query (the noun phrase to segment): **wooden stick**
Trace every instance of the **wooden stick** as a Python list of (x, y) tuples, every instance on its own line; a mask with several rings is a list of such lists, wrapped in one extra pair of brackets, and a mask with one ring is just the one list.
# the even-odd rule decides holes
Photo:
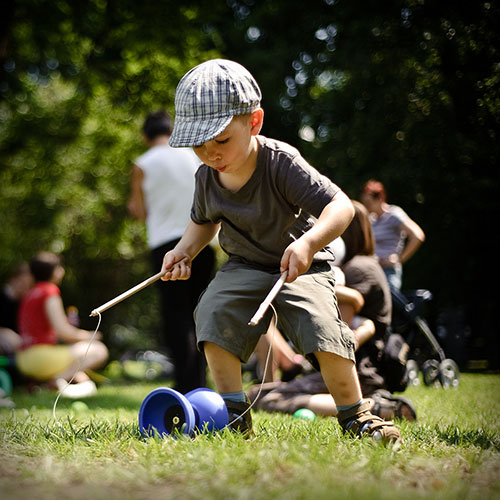
[(106, 310), (112, 307), (127, 298), (153, 283), (165, 275), (167, 271), (162, 271), (140, 283), (127, 291), (123, 293), (99, 307), (91, 312), (90, 316), (96, 316)]
[(257, 325), (264, 315), (273, 300), (276, 296), (283, 285), (288, 275), (288, 271), (284, 271), (281, 275), (279, 279), (275, 284), (264, 300), (260, 305), (256, 312), (249, 322), (248, 324), (251, 326)]

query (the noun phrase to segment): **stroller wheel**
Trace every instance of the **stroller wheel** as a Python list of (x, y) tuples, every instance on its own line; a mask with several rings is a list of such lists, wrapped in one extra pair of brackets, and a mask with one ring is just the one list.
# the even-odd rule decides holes
[(459, 369), (457, 364), (451, 359), (446, 358), (442, 361), (439, 366), (439, 376), (441, 384), (445, 389), (451, 387), (457, 387), (459, 383)]
[(424, 384), (428, 386), (436, 386), (440, 383), (439, 379), (440, 373), (440, 366), (437, 360), (433, 359), (424, 362), (422, 369)]
[(406, 364), (406, 372), (408, 381), (408, 385), (413, 386), (417, 386), (420, 384), (418, 363), (414, 360), (413, 359), (409, 359)]

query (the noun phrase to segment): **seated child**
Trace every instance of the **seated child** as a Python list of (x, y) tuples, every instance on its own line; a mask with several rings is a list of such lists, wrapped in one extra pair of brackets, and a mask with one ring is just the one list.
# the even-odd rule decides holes
[[(85, 371), (103, 366), (108, 358), (108, 349), (99, 339), (101, 335), (99, 331), (89, 347), (92, 332), (80, 329), (70, 324), (64, 309), (59, 287), (65, 273), (59, 256), (49, 252), (41, 252), (31, 260), (30, 266), (35, 282), (34, 287), (24, 296), (19, 311), (19, 331), (23, 341), (22, 349), (17, 355), (18, 370), (27, 377), (44, 382), (48, 382), (63, 391), (63, 396), (77, 398), (93, 395), (96, 391), (95, 383), (90, 380)], [(75, 384), (66, 387), (71, 378)]]
[(229, 257), (201, 297), (195, 313), (197, 343), (204, 352), (217, 389), (226, 402), (232, 427), (248, 435), (253, 432), (249, 404), (242, 387), (241, 364), (247, 361), (262, 334), (266, 333), (273, 313), (270, 309), (256, 326), (248, 326), (249, 321), (282, 272), (287, 271), (286, 282), (273, 302), (278, 316), (277, 327), (315, 367), (319, 368), (327, 387), (337, 403), (339, 423), (344, 431), (360, 436), (365, 434), (387, 442), (396, 441), (400, 435), (395, 425), (369, 413), (369, 403), (363, 400), (354, 360), (354, 337), (348, 326), (339, 319), (331, 263), (333, 256), (326, 246), (344, 231), (353, 217), (353, 207), (348, 197), (332, 182), (307, 163), (296, 149), (285, 143), (259, 135), (263, 122), (260, 89), (252, 76), (244, 67), (232, 61), (217, 59), (208, 61), (190, 70), (181, 80), (177, 88), (175, 100), (176, 116), (170, 143), (172, 147), (192, 147), (202, 163), (196, 174), (196, 186), (190, 222), (178, 244), (165, 255), (163, 264), (164, 280), (189, 279), (193, 259), (210, 241), (219, 229), (219, 242)]

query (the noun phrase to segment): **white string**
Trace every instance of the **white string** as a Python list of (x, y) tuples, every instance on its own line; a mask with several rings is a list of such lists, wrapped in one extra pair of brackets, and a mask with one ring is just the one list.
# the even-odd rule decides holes
[(272, 304), (269, 304), (273, 311), (275, 320), (275, 324), (276, 328), (273, 328), (272, 331), (271, 339), (266, 358), (263, 374), (262, 380), (257, 394), (253, 401), (246, 410), (226, 425), (229, 427), (235, 422), (239, 420), (252, 408), (259, 398), (262, 391), (263, 386), (265, 382), (265, 375), (267, 372), (268, 365), (271, 355), (274, 338), (275, 332), (277, 328), (278, 322), (278, 316), (276, 310)]
[(65, 386), (59, 392), (55, 400), (53, 407), (53, 417), (56, 422), (59, 423), (56, 416), (56, 407), (59, 399), (68, 386), (72, 383), (78, 372), (80, 372), (84, 362), (88, 354), (91, 345), (98, 331), (102, 318), (100, 312), (97, 312), (99, 318), (98, 323), (89, 341), (87, 348), (83, 357), (80, 361), (79, 365), (71, 379), (67, 382)]
[[(70, 385), (81, 368), (88, 354), (91, 345), (98, 331), (102, 317), (100, 312), (96, 312), (99, 318), (97, 326), (92, 335), (83, 358), (81, 359), (78, 367), (73, 376), (59, 392), (55, 400), (53, 407), (53, 417), (55, 421), (60, 424), (56, 416), (56, 409), (58, 401), (66, 388)], [(258, 392), (254, 400), (245, 411), (230, 422), (229, 422), (228, 426), (230, 426), (250, 411), (259, 398), (265, 381), (264, 376), (263, 377)], [(275, 328), (273, 328), (271, 339), (266, 358), (263, 374), (266, 375), (272, 350), (275, 332)], [(278, 315), (274, 307), (271, 303), (269, 306), (273, 310), (276, 328), (278, 323)]]

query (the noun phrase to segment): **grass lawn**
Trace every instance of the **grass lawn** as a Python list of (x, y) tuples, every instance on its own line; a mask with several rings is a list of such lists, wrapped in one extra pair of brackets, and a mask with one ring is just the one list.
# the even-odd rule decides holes
[(163, 383), (101, 386), (97, 395), (86, 400), (89, 410), (76, 413), (71, 409), (71, 401), (60, 399), (56, 411), (57, 422), (52, 417), (52, 407), (56, 396), (54, 392), (43, 391), (34, 395), (18, 390), (12, 395), (17, 408), (0, 410), (0, 498), (4, 500), (17, 499), (93, 499), (118, 500), (159, 498), (166, 499), (349, 499), (500, 499), (500, 375), (462, 374), (459, 388), (447, 390), (422, 386), (408, 388), (405, 394), (415, 402), (418, 414), (417, 423), (400, 422), (404, 444), (396, 450), (375, 443), (368, 439), (358, 440), (343, 437), (335, 420), (320, 417), (313, 421), (298, 420), (286, 415), (253, 412), (256, 437), (247, 441), (227, 431), (192, 438), (143, 439), (138, 429), (138, 410), (145, 396)]

